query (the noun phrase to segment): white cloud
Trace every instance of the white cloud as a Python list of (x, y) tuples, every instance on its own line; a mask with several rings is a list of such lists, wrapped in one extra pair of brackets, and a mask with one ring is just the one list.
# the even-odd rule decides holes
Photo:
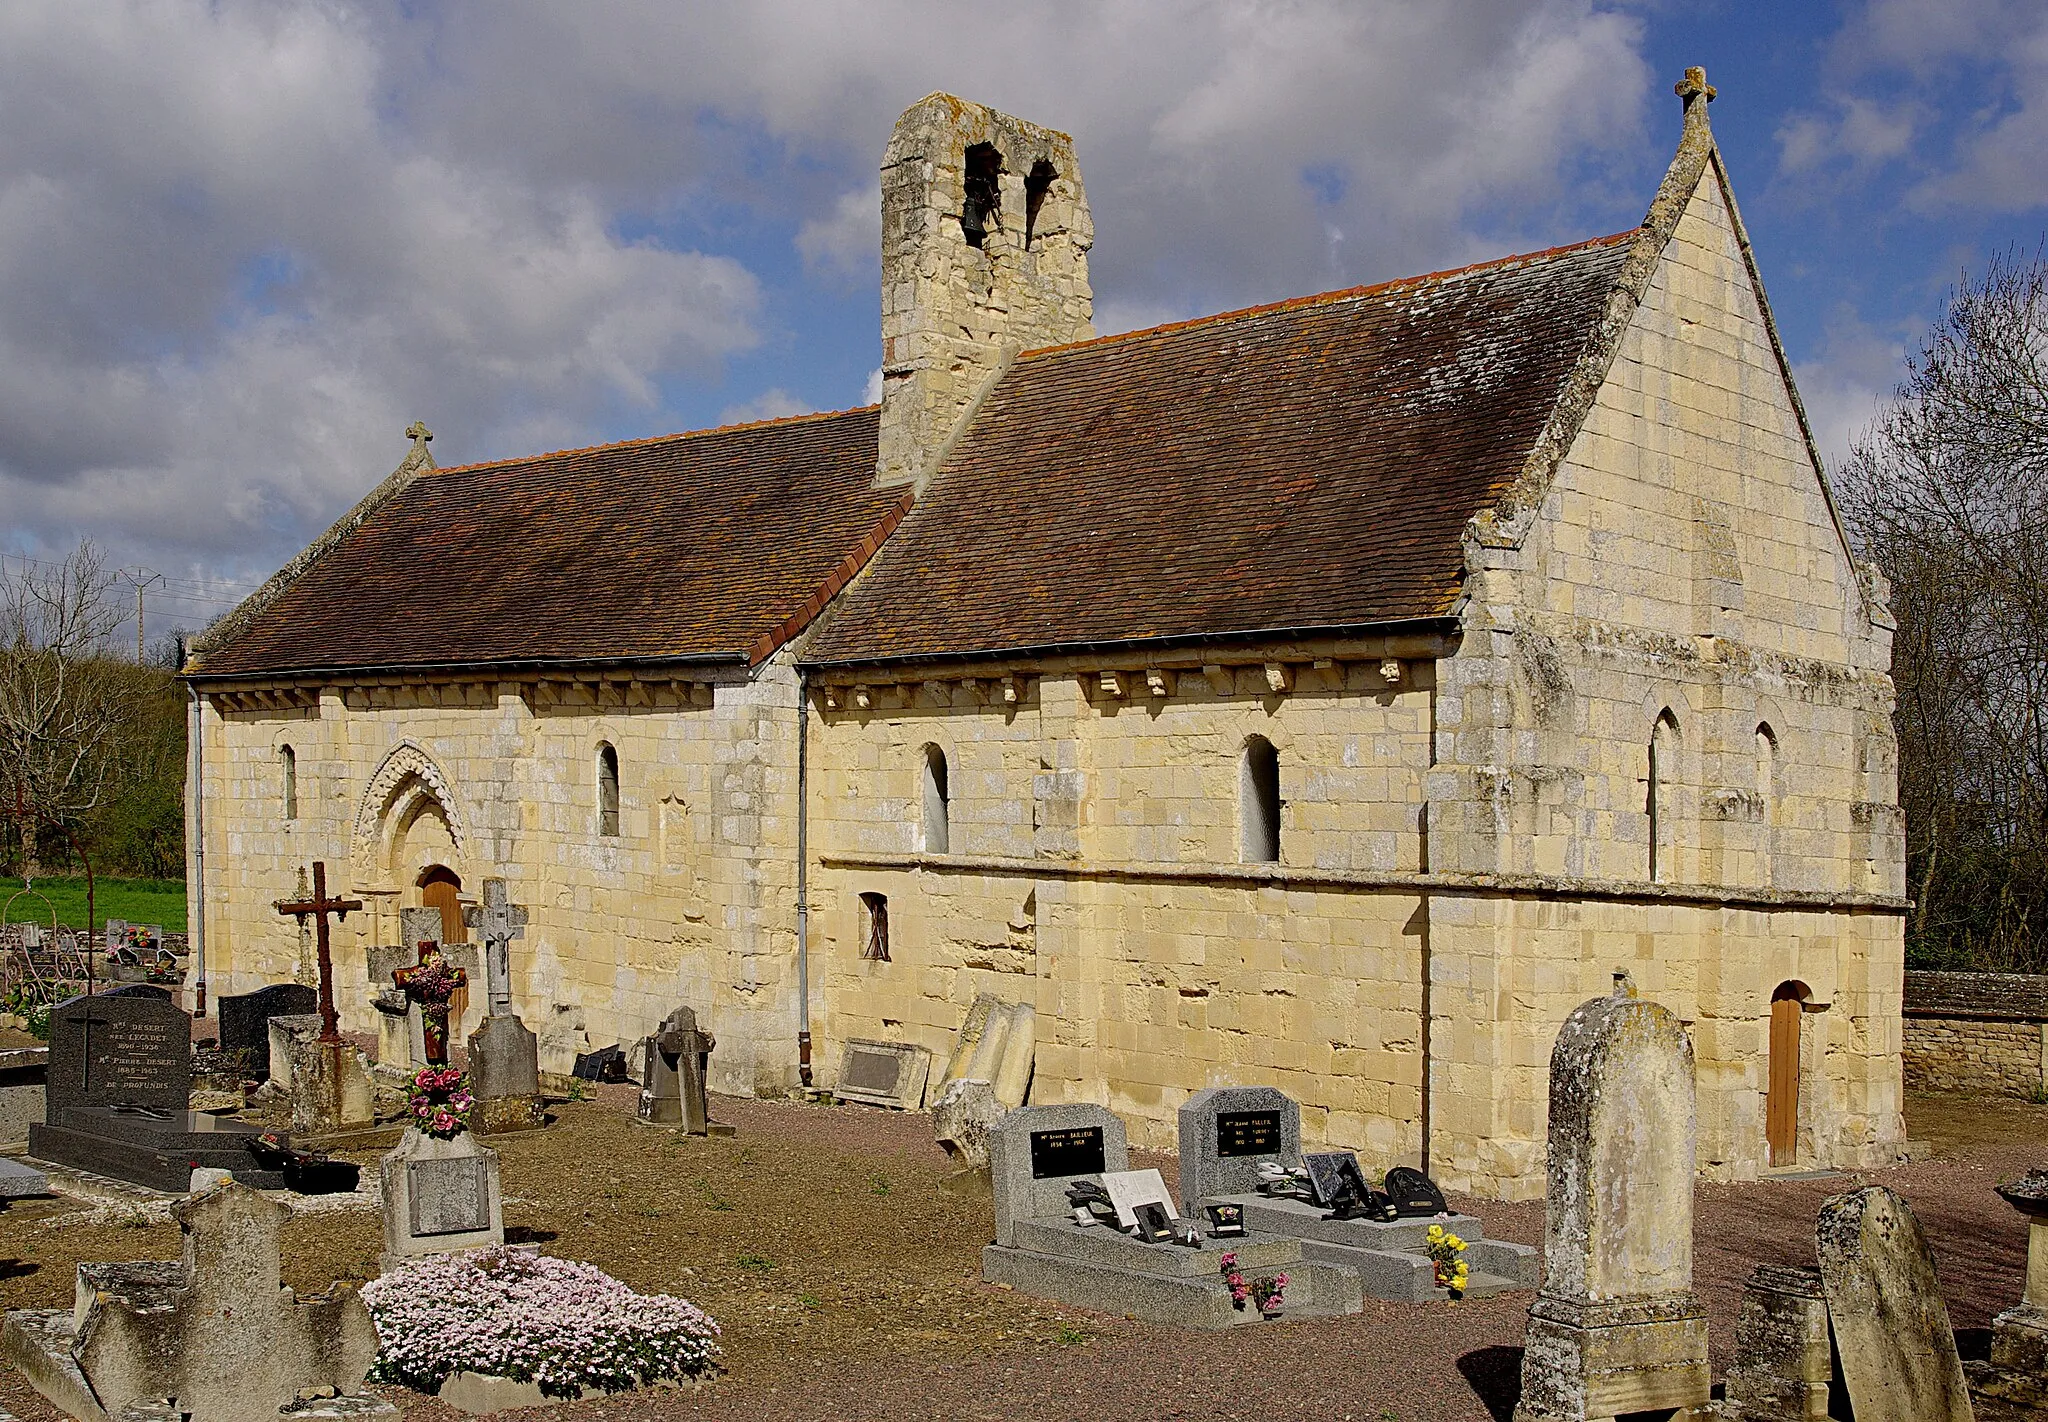
[(724, 407), (719, 416), (720, 425), (739, 424), (778, 419), (811, 412), (817, 407), (800, 399), (781, 387), (775, 387), (766, 391), (749, 401)]
[[(1675, 138), (1675, 105), (1648, 130), (1642, 22), (1592, 0), (1244, 3), (1119, 0), (1088, 6), (789, 0), (721, 8), (638, 0), (572, 7), (514, 0), (488, 6), (268, 6), (256, 0), (134, 0), (97, 6), (22, 0), (0, 16), (0, 403), (0, 537), (60, 544), (89, 531), (136, 557), (264, 573), (398, 461), (406, 421), (425, 417), (444, 463), (678, 427), (676, 389), (704, 392), (726, 362), (768, 337), (803, 350), (803, 292), (763, 292), (760, 275), (799, 256), (808, 282), (839, 292), (873, 280), (878, 218), (874, 169), (895, 114), (940, 87), (1073, 132), (1098, 226), (1093, 271), (1105, 331), (1386, 277), (1586, 235), (1614, 186), (1640, 212), (1638, 159)], [(774, 389), (733, 409), (781, 414), (802, 404)]]
[(1867, 324), (1845, 305), (1829, 314), (1820, 350), (1815, 359), (1795, 364), (1795, 379), (1826, 468), (1832, 473), (1840, 467), (1855, 441), (1867, 431), (1905, 373), (1906, 339), (1902, 333), (1889, 333)]

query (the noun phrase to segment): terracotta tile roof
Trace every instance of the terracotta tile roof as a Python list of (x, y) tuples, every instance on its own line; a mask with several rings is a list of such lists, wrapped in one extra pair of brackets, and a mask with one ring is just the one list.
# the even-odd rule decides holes
[(869, 408), (428, 472), (384, 502), (224, 646), (205, 653), (193, 672), (201, 678), (305, 670), (612, 659), (758, 659), (795, 635), (880, 544), (906, 506), (902, 490), (873, 491), (878, 412)]
[(1016, 360), (888, 546), (824, 619), (803, 659), (818, 663), (952, 656), (1077, 644), (1371, 624), (1448, 615), (1461, 588), (1463, 526), (1515, 478), (1599, 319), (1634, 232), (1450, 272), (1029, 353)]

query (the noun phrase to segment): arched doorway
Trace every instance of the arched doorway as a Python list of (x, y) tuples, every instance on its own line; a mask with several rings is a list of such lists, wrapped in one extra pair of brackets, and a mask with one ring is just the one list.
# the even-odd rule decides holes
[(422, 906), (436, 908), (440, 913), (442, 927), (440, 941), (444, 943), (466, 942), (466, 931), (460, 899), (461, 879), (452, 869), (436, 864), (424, 869), (418, 878)]
[(1799, 982), (1785, 982), (1773, 992), (1770, 1016), (1768, 1083), (1766, 1109), (1766, 1134), (1770, 1166), (1789, 1166), (1795, 1164), (1799, 1114), (1801, 1050), (1801, 1019), (1809, 990)]

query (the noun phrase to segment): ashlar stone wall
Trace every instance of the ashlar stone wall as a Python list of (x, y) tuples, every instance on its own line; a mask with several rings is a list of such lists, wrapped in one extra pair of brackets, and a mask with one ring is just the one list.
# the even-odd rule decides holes
[[(1435, 1146), (1448, 1176), (1506, 1185), (1540, 1169), (1542, 1076), (1549, 1043), (1564, 1015), (1621, 966), (1686, 1019), (1699, 1047), (1702, 1163), (1708, 1172), (1744, 1176), (1760, 1169), (1770, 996), (1788, 981), (1810, 988), (1804, 1050), (1818, 1051), (1801, 1103), (1822, 1108), (1802, 1137), (1802, 1160), (1849, 1167), (1889, 1161), (1901, 1141), (1898, 1064), (1904, 846), (1896, 799), (1888, 620), (1880, 589), (1862, 584), (1824, 495), (1743, 254), (1733, 209), (1711, 162), (1697, 183), (1583, 426), (1525, 531), (1508, 537), (1468, 537), (1472, 597), (1463, 644), (1441, 669), (1436, 769), (1431, 778), (1433, 864), (1446, 872), (1532, 875), (1561, 885), (1554, 901), (1459, 902), (1433, 919), (1431, 945), (1456, 1048), (1436, 1059), (1446, 1111)], [(1571, 884), (1643, 886), (1638, 899), (1572, 904)], [(1747, 901), (1739, 912), (1702, 903), (1696, 889)]]
[[(208, 688), (203, 695), (208, 983), (214, 996), (293, 978), (301, 961), (298, 929), (271, 906), (296, 891), (298, 871), (317, 858), (327, 861), (329, 886), (368, 903), (334, 932), (339, 1006), (350, 1030), (374, 1030), (365, 948), (399, 941), (398, 909), (422, 903), (419, 875), (431, 865), (452, 869), (472, 897), (485, 876), (502, 876), (532, 919), (512, 950), (514, 1006), (540, 1036), (544, 1070), (567, 1071), (575, 1053), (642, 1035), (678, 1004), (689, 1003), (721, 1044), (711, 1063), (713, 1089), (745, 1093), (794, 1085), (797, 1021), (794, 924), (796, 771), (795, 677), (784, 655), (745, 677), (700, 681), (343, 684), (266, 691)], [(605, 743), (616, 749), (619, 769), (619, 834), (599, 833), (598, 754)], [(282, 746), (295, 751), (298, 815), (284, 818)], [(470, 990), (466, 1031), (485, 1009), (482, 983)]]

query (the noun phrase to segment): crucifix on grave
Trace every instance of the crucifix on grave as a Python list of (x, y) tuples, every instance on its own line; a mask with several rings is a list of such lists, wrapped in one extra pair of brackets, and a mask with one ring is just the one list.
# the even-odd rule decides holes
[(319, 1010), (322, 1027), (320, 1042), (328, 1044), (341, 1043), (333, 991), (333, 976), (328, 915), (332, 913), (339, 920), (344, 920), (349, 912), (361, 910), (365, 905), (358, 899), (330, 898), (327, 893), (324, 861), (315, 861), (312, 866), (312, 897), (276, 902), (275, 909), (282, 915), (292, 915), (302, 927), (309, 915), (315, 922), (319, 984)]
[(438, 943), (428, 940), (419, 943), (417, 963), (394, 971), (393, 981), (409, 1002), (420, 1010), (425, 1060), (429, 1066), (445, 1066), (448, 1061), (448, 1037), (451, 999), (468, 981), (466, 970), (447, 962)]
[(523, 937), (529, 914), (523, 906), (510, 904), (505, 879), (488, 878), (483, 881), (481, 907), (472, 906), (465, 911), (465, 924), (480, 931), (483, 940), (489, 1016), (496, 1017), (513, 1016), (509, 957), (511, 941)]
[(706, 1089), (706, 1059), (715, 1046), (715, 1036), (699, 1028), (693, 1009), (680, 1006), (661, 1023), (655, 1033), (641, 1040), (643, 1085), (638, 1108), (638, 1119), (650, 1125), (682, 1126), (688, 1134), (702, 1135), (711, 1134)]

